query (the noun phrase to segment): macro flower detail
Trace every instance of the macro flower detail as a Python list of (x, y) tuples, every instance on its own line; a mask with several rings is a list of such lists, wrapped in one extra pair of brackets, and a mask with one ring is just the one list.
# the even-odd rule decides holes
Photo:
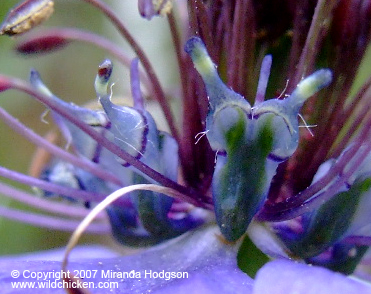
[[(143, 101), (139, 92), (135, 98), (134, 108), (116, 105), (111, 102), (109, 90), (109, 82), (112, 71), (112, 63), (106, 59), (99, 67), (95, 82), (96, 93), (104, 111), (94, 111), (64, 102), (51, 93), (41, 80), (36, 70), (31, 72), (30, 82), (36, 89), (45, 94), (82, 121), (96, 129), (107, 138), (129, 154), (172, 180), (176, 180), (178, 164), (176, 142), (167, 134), (158, 130), (152, 116), (143, 107)], [(171, 212), (173, 199), (165, 195), (148, 191), (138, 191), (132, 193), (131, 202), (127, 202), (124, 208), (115, 206), (109, 207), (107, 211), (112, 227), (112, 232), (116, 239), (125, 245), (136, 246), (150, 245), (181, 234), (188, 230), (198, 226), (204, 222), (201, 216), (192, 215), (192, 210), (187, 204), (183, 204), (185, 211)], [(66, 139), (74, 148), (79, 155), (101, 165), (107, 170), (120, 176), (126, 185), (144, 183), (148, 183), (152, 180), (147, 178), (143, 175), (129, 171), (130, 164), (115, 158), (114, 154), (103, 148), (78, 128), (58, 115), (54, 114), (56, 122), (63, 132)], [(46, 171), (44, 178), (51, 182), (95, 192), (110, 193), (119, 188), (107, 184), (97, 177), (78, 169), (60, 170), (67, 163), (59, 161)], [(189, 216), (172, 220), (168, 218), (169, 213), (175, 215), (189, 212)], [(77, 179), (77, 183), (69, 179)], [(133, 60), (134, 68), (137, 61)]]
[[(302, 258), (307, 259), (309, 263), (323, 265), (334, 270), (348, 274), (352, 273), (368, 249), (368, 246), (362, 245), (354, 245), (346, 241), (346, 237), (359, 234), (362, 231), (367, 231), (370, 219), (365, 212), (369, 207), (371, 182), (369, 177), (370, 173), (369, 165), (370, 155), (368, 155), (362, 164), (335, 197), (321, 205), (316, 211), (310, 212), (302, 215), (300, 220), (295, 220), (302, 229), (298, 231), (287, 226), (279, 223), (275, 226), (277, 233), (292, 253)], [(334, 163), (334, 160), (330, 160), (321, 165), (318, 172), (314, 178), (314, 182), (318, 181)]]
[[(126, 24), (126, 3), (118, 1), (108, 5), (102, 0), (81, 0), (95, 9), (94, 24), (103, 15), (129, 46), (124, 47), (110, 39), (112, 27), (108, 27), (107, 36), (93, 32), (93, 26), (85, 30), (76, 27), (72, 20), (62, 18), (62, 28), (38, 28), (53, 13), (56, 18), (63, 9), (54, 11), (54, 1), (26, 0), (11, 9), (0, 28), (0, 34), (14, 36), (15, 51), (30, 58), (48, 53), (65, 54), (60, 49), (67, 49), (65, 64), (73, 63), (70, 70), (57, 65), (50, 72), (35, 62), (27, 81), (4, 74), (0, 74), (0, 91), (4, 101), (9, 95), (22, 93), (41, 103), (46, 110), (36, 122), (51, 130), (43, 137), (9, 112), (0, 106), (0, 120), (37, 147), (28, 174), (1, 162), (0, 167), (0, 194), (23, 203), (22, 209), (0, 206), (0, 216), (36, 226), (49, 228), (48, 237), (58, 230), (72, 233), (64, 252), (57, 251), (0, 258), (0, 287), (6, 293), (23, 293), (26, 289), (14, 289), (25, 282), (47, 282), (44, 293), (49, 293), (51, 288), (58, 293), (139, 293), (303, 293), (371, 293), (370, 263), (371, 219), (369, 212), (371, 203), (371, 73), (362, 74), (370, 60), (366, 49), (371, 37), (371, 5), (369, 1), (337, 0), (263, 2), (254, 0), (230, 1), (211, 0), (171, 1), (137, 0), (134, 8), (142, 24), (150, 27), (159, 23), (168, 25), (169, 31), (162, 28), (157, 35), (143, 37), (151, 44), (145, 50), (142, 46), (142, 31), (134, 26), (129, 30)], [(87, 256), (70, 256), (82, 233), (103, 235), (106, 242), (115, 242), (114, 248), (135, 247), (135, 253), (126, 256), (113, 249), (98, 247), (79, 247)], [(94, 46), (108, 55), (85, 60), (93, 69), (78, 61), (81, 52), (67, 46)], [(93, 94), (88, 104), (79, 101), (83, 80)], [(12, 274), (28, 272), (53, 273), (42, 281), (35, 277)], [(54, 276), (59, 271), (75, 273), (67, 277)], [(77, 80), (78, 90), (72, 87), (70, 76)], [(158, 47), (158, 40), (167, 34), (169, 38)], [(11, 185), (8, 180), (24, 185), (22, 189)], [(77, 290), (75, 284), (93, 283)], [(78, 276), (82, 273), (100, 273), (94, 276)], [(58, 284), (66, 287), (52, 288), (51, 280)], [(147, 55), (151, 49), (155, 51), (154, 60)], [(160, 74), (170, 75), (168, 83)], [(28, 211), (28, 206), (37, 208), (37, 212)]]
[[(308, 98), (330, 83), (332, 76), (330, 70), (319, 70), (299, 83), (291, 95), (282, 100), (276, 99), (264, 101), (266, 84), (262, 83), (262, 88), (258, 89), (261, 101), (257, 100), (253, 107), (241, 96), (226, 87), (220, 79), (202, 41), (198, 38), (191, 38), (186, 45), (186, 50), (190, 55), (198, 71), (204, 80), (209, 100), (209, 110), (206, 120), (206, 134), (211, 146), (217, 153), (217, 161), (213, 181), (213, 195), (216, 217), (222, 233), (230, 241), (235, 241), (243, 235), (255, 214), (261, 207), (266, 199), (271, 181), (280, 162), (284, 161), (294, 153), (298, 144), (298, 117), (300, 108)], [(268, 77), (262, 75), (261, 79), (267, 81)], [(267, 72), (262, 68), (263, 73)]]

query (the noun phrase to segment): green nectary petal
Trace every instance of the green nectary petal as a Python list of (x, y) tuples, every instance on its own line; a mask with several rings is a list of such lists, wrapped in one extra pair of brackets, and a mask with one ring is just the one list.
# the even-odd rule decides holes
[(217, 220), (224, 237), (230, 241), (234, 241), (243, 235), (252, 219), (265, 200), (273, 177), (275, 175), (278, 164), (291, 156), (297, 148), (299, 139), (298, 120), (299, 111), (305, 101), (311, 96), (331, 82), (332, 76), (331, 71), (326, 69), (320, 70), (301, 81), (290, 97), (284, 100), (274, 99), (264, 101), (263, 94), (267, 81), (263, 80), (269, 76), (270, 58), (265, 62), (264, 71), (258, 96), (259, 101), (252, 107), (244, 98), (227, 87), (220, 78), (217, 72), (216, 67), (209, 56), (205, 46), (200, 38), (194, 37), (186, 42), (185, 50), (190, 56), (205, 85), (209, 102), (209, 110), (206, 120), (206, 132), (210, 145), (217, 153), (217, 161), (213, 181), (213, 195)]
[[(112, 62), (106, 59), (99, 67), (95, 82), (96, 93), (111, 124), (110, 130), (114, 136), (115, 143), (124, 150), (158, 172), (175, 181), (177, 180), (178, 168), (178, 159), (177, 155), (178, 147), (175, 141), (171, 136), (159, 131), (153, 118), (145, 109), (134, 107), (128, 107), (114, 104), (111, 100), (109, 89), (109, 81), (112, 70)], [(202, 223), (201, 219), (191, 217), (185, 217), (180, 220), (175, 220), (169, 219), (168, 215), (174, 200), (166, 195), (149, 191), (136, 191), (131, 193), (132, 202), (145, 232), (142, 236), (136, 236), (134, 233), (132, 237), (135, 242), (142, 241), (147, 244), (156, 243), (161, 241), (181, 234), (190, 229), (192, 229)], [(133, 184), (146, 183), (153, 183), (153, 180), (135, 171), (131, 179)], [(117, 220), (120, 215), (125, 217), (125, 212), (111, 209), (109, 212), (111, 220)], [(125, 232), (132, 234), (129, 230), (122, 228), (123, 232), (116, 231), (116, 236), (124, 236), (123, 241), (125, 238)], [(120, 231), (120, 220), (118, 220), (115, 227)], [(126, 162), (121, 163), (126, 165)]]
[(235, 241), (244, 234), (252, 219), (263, 203), (267, 193), (267, 183), (270, 183), (271, 177), (269, 169), (272, 168), (266, 163), (272, 144), (272, 135), (269, 121), (258, 130), (256, 130), (256, 140), (245, 141), (244, 134), (246, 126), (241, 116), (239, 123), (226, 134), (228, 145), (226, 158), (222, 155), (218, 156), (218, 160), (213, 180), (213, 196), (217, 221), (223, 234), (228, 241)]

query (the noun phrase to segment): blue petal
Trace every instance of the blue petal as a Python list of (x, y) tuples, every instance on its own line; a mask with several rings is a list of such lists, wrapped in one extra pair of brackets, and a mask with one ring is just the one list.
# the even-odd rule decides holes
[[(17, 255), (2, 256), (0, 259), (0, 263), (2, 264), (8, 261), (10, 263), (17, 261), (58, 261), (62, 260), (65, 250), (64, 248), (57, 248), (38, 252), (34, 252)], [(82, 245), (77, 247), (71, 252), (70, 259), (72, 261), (76, 260), (91, 259), (93, 255), (96, 258), (111, 258), (118, 257), (119, 253), (113, 250), (103, 246), (99, 245)]]
[(333, 272), (324, 268), (303, 264), (285, 260), (278, 260), (268, 263), (258, 271), (254, 285), (253, 294), (294, 294), (298, 293), (303, 294), (327, 294), (331, 293), (342, 294), (358, 293), (367, 294), (371, 294), (371, 286), (357, 281), (338, 273)]
[[(237, 268), (236, 248), (221, 242), (217, 235), (221, 235), (219, 230), (214, 226), (187, 233), (166, 243), (134, 255), (114, 258), (96, 258), (97, 255), (92, 255), (92, 259), (69, 262), (68, 268), (70, 271), (77, 270), (99, 270), (95, 279), (84, 279), (84, 281), (97, 283), (102, 282), (118, 282), (118, 288), (110, 290), (106, 289), (92, 289), (91, 293), (148, 293), (188, 293), (251, 293), (253, 280)], [(61, 271), (61, 263), (53, 261), (32, 261), (6, 260), (0, 262), (0, 287), (1, 293), (29, 293), (30, 289), (12, 289), (11, 282), (32, 282), (34, 279), (19, 278), (15, 279), (10, 276), (11, 270), (19, 270), (21, 273), (26, 270), (41, 272)], [(169, 279), (151, 278), (147, 273), (145, 277), (145, 272), (188, 272), (188, 278)], [(133, 271), (140, 274), (140, 278), (108, 278), (102, 277), (102, 271), (123, 272)], [(50, 293), (50, 289), (38, 289), (38, 293)], [(53, 293), (65, 293), (63, 289), (52, 289)]]

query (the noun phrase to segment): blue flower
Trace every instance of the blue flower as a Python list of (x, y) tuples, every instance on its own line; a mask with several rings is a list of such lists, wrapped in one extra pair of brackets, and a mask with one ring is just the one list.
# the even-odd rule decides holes
[[(140, 253), (128, 256), (108, 257), (103, 248), (83, 248), (76, 250), (77, 254), (70, 263), (71, 273), (87, 273), (93, 270), (97, 271), (95, 278), (84, 278), (83, 282), (92, 282), (97, 288), (99, 284), (103, 289), (93, 289), (90, 283), (91, 293), (105, 293), (109, 291), (115, 293), (201, 293), (252, 293), (256, 294), (271, 293), (281, 294), (286, 293), (328, 293), (333, 290), (339, 293), (371, 293), (371, 288), (363, 283), (326, 269), (284, 259), (269, 262), (259, 270), (254, 281), (237, 267), (236, 259), (237, 247), (225, 244), (216, 237), (218, 230), (215, 226), (187, 233), (162, 245), (157, 246)], [(46, 255), (44, 260), (40, 260), (40, 254), (35, 261), (32, 256), (28, 256), (0, 261), (1, 269), (1, 286), (3, 293), (21, 293), (28, 290), (16, 289), (10, 286), (12, 282), (34, 282), (45, 283), (57, 281), (62, 282), (57, 278), (31, 278), (31, 272), (44, 273), (60, 272), (60, 263), (56, 261), (63, 254)], [(10, 277), (10, 272), (16, 269), (26, 277), (16, 279)], [(38, 293), (49, 293), (51, 289), (38, 289)], [(64, 289), (52, 289), (57, 293), (64, 293)], [(82, 252), (86, 257), (81, 257)]]

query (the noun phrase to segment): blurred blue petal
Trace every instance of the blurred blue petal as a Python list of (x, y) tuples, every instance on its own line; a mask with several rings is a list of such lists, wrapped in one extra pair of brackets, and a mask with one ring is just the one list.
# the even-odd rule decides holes
[[(118, 288), (111, 291), (107, 289), (93, 289), (92, 293), (141, 293), (187, 293), (251, 293), (253, 280), (237, 268), (236, 248), (223, 244), (217, 236), (221, 232), (215, 227), (207, 227), (183, 235), (168, 242), (134, 255), (112, 258), (97, 258), (97, 253), (92, 251), (91, 260), (75, 260), (68, 265), (68, 270), (99, 270), (95, 279), (83, 279), (88, 282), (93, 281), (97, 286), (97, 282), (118, 282)], [(29, 293), (30, 289), (11, 289), (11, 282), (33, 282), (33, 279), (22, 278), (22, 271), (27, 270), (41, 272), (61, 271), (61, 262), (51, 261), (24, 261), (4, 259), (0, 261), (0, 293)], [(145, 277), (145, 271), (151, 271), (156, 272), (188, 272), (188, 278), (167, 280), (165, 279)], [(141, 274), (141, 278), (103, 278), (101, 272), (108, 270), (115, 272), (127, 272), (134, 271)], [(21, 272), (21, 277), (15, 279), (10, 276), (11, 270), (17, 270)], [(37, 293), (50, 293), (51, 289), (38, 289)], [(52, 289), (53, 293), (65, 293), (63, 289)]]
[(258, 271), (254, 285), (253, 294), (325, 294), (350, 294), (354, 293), (371, 294), (371, 285), (357, 281), (338, 273), (333, 272), (324, 268), (294, 262), (285, 260), (278, 260), (268, 263)]
[[(65, 252), (65, 248), (57, 248), (39, 252), (34, 252), (17, 255), (1, 256), (0, 261), (0, 265), (7, 261), (11, 262), (18, 261), (61, 261)], [(72, 251), (69, 259), (70, 261), (86, 259), (91, 259), (93, 255), (95, 258), (111, 258), (118, 257), (119, 253), (113, 250), (103, 246), (99, 245), (80, 245)]]

